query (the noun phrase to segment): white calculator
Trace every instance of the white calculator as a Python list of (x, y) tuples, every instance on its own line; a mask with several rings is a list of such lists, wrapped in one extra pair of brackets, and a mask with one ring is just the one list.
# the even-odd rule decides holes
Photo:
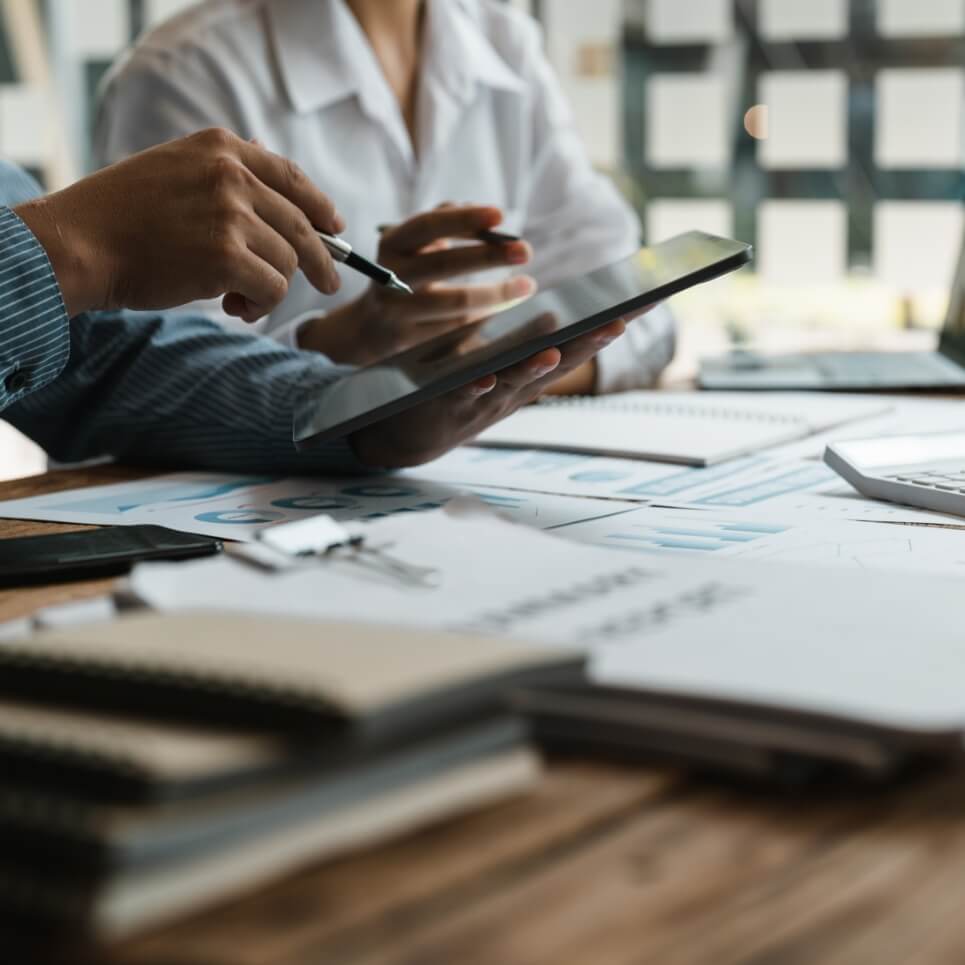
[(875, 438), (833, 443), (826, 448), (824, 462), (865, 496), (965, 517), (965, 431)]

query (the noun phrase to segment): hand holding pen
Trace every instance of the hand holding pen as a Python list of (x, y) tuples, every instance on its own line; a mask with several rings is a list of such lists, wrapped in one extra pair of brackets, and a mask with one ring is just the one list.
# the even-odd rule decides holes
[(404, 282), (391, 270), (377, 263), (372, 262), (357, 254), (348, 242), (341, 238), (318, 230), (318, 236), (323, 242), (335, 261), (342, 263), (387, 289), (410, 295), (414, 294), (412, 288)]
[(298, 333), (301, 347), (321, 351), (337, 362), (369, 364), (431, 338), (467, 326), (535, 292), (535, 282), (527, 276), (502, 277), (489, 283), (462, 283), (459, 278), (493, 269), (520, 268), (529, 262), (532, 251), (526, 242), (497, 231), (502, 218), (500, 210), (489, 206), (464, 206), (446, 205), (383, 229), (377, 259), (379, 265), (413, 287), (414, 295), (404, 296), (376, 283), (357, 299), (307, 324)]

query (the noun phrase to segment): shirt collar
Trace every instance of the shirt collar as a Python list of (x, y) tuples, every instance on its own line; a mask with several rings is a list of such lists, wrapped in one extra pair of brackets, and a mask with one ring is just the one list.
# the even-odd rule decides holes
[(487, 37), (483, 26), (478, 0), (428, 0), (427, 18), (429, 55), (427, 59), (427, 68), (434, 73), (436, 79), (460, 100), (468, 103), (479, 85), (517, 93), (526, 90), (523, 78), (506, 62)]
[[(267, 6), (276, 60), (291, 105), (297, 113), (314, 112), (354, 94), (371, 107), (384, 97), (388, 84), (372, 84), (373, 71), (381, 73), (376, 58), (353, 14), (342, 0), (272, 0)], [(478, 84), (520, 93), (525, 87), (524, 81), (504, 60), (489, 41), (480, 22), (477, 0), (428, 0), (429, 37), (439, 40), (432, 43), (426, 68), (458, 101), (469, 102)]]
[(363, 91), (364, 68), (374, 57), (355, 19), (341, 0), (272, 0), (267, 5), (272, 43), (279, 72), (291, 105), (297, 113), (309, 113)]

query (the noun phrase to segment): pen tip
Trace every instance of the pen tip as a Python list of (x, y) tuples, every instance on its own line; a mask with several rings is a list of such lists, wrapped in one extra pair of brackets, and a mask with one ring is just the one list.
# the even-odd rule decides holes
[(415, 294), (414, 293), (413, 289), (407, 284), (396, 277), (394, 277), (390, 283), (390, 287), (396, 290), (411, 295)]

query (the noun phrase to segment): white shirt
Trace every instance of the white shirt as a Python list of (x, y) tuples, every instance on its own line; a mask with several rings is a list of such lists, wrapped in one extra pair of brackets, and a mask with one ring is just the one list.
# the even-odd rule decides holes
[[(226, 127), (296, 161), (322, 190), (334, 199), (348, 226), (345, 236), (361, 253), (375, 256), (379, 224), (397, 222), (446, 201), (496, 205), (505, 212), (504, 229), (523, 235), (535, 250), (527, 270), (542, 287), (622, 258), (638, 248), (639, 220), (608, 179), (593, 170), (575, 129), (559, 84), (543, 52), (539, 30), (533, 19), (495, 0), (428, 0), (415, 151), (397, 100), (360, 25), (343, 0), (207, 0), (149, 32), (113, 70), (105, 85), (95, 136), (97, 160), (106, 165), (151, 145), (210, 126)], [(650, 385), (673, 354), (673, 320), (665, 309), (648, 313), (599, 355), (598, 389), (610, 391)], [(297, 273), (285, 302), (257, 327), (293, 344), (298, 324), (360, 295), (368, 281), (352, 272), (344, 272), (340, 293), (326, 299)]]

